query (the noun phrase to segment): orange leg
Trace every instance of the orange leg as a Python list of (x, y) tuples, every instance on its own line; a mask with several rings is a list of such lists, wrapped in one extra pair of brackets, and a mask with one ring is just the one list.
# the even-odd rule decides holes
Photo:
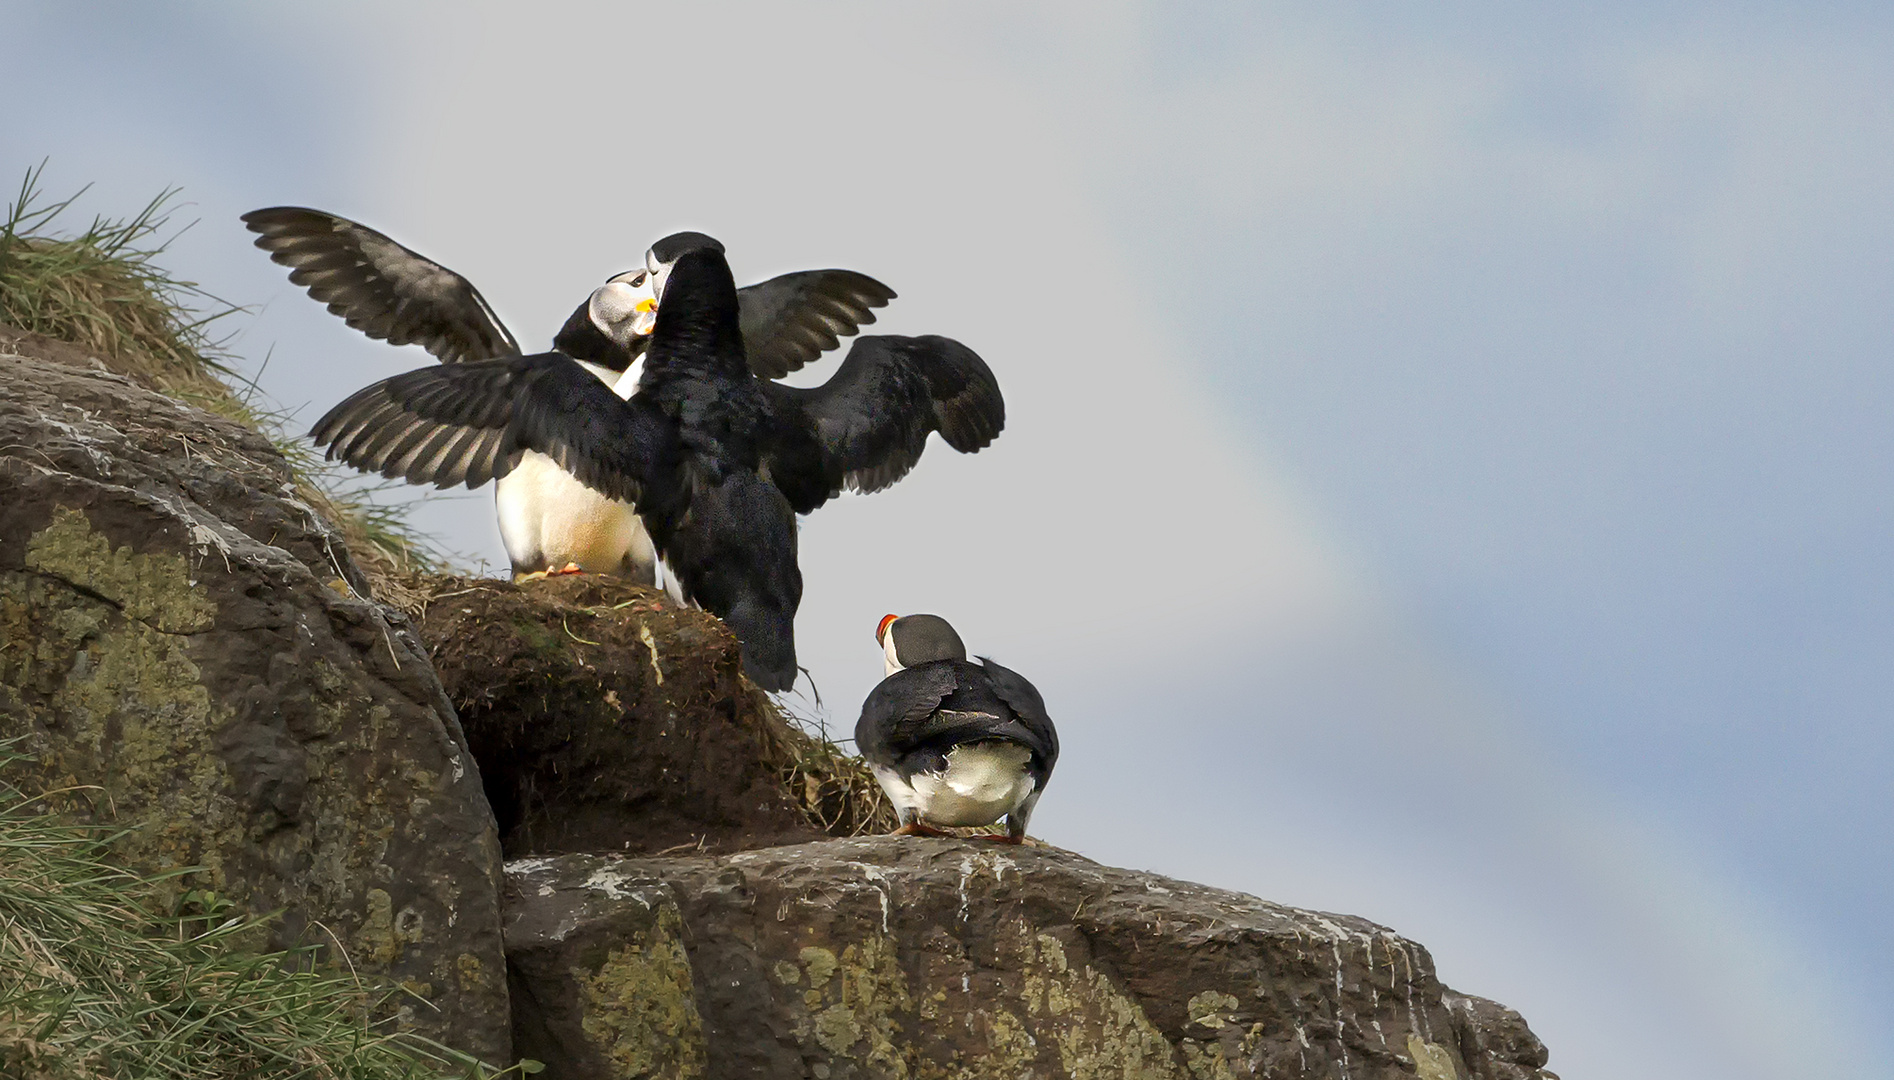
[(895, 830), (891, 835), (942, 837), (950, 836), (951, 834), (929, 825), (917, 817)]
[(547, 579), (554, 576), (581, 574), (585, 572), (578, 564), (569, 562), (565, 567), (555, 570), (543, 570), (523, 574), (519, 574), (514, 577), (514, 583), (519, 584), (531, 581)]

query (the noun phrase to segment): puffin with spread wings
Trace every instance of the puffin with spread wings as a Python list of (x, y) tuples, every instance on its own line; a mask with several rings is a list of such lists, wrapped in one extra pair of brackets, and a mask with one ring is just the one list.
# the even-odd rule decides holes
[[(517, 340), (469, 280), (369, 227), (324, 211), (288, 206), (254, 210), (241, 218), (275, 262), (291, 268), (290, 280), (366, 336), (398, 345), (419, 344), (447, 365), (521, 354)], [(501, 474), (492, 473), (484, 459), (462, 457), (473, 471), (436, 470), (432, 481), (442, 488), (464, 483), (471, 488), (497, 476), (495, 499), (500, 531), (516, 578), (579, 570), (618, 573), (645, 584), (656, 583), (656, 548), (631, 504), (587, 486), (544, 454), (528, 449)], [(850, 270), (826, 269), (785, 274), (738, 290), (738, 317), (749, 367), (758, 377), (774, 379), (796, 371), (869, 323), (896, 293), (871, 277)], [(695, 234), (680, 234), (653, 245), (642, 267), (613, 276), (572, 312), (552, 346), (628, 398), (637, 390), (642, 360), (655, 324), (659, 272)], [(678, 593), (674, 575), (665, 575), (665, 586)]]
[(682, 233), (654, 244), (646, 272), (659, 301), (634, 393), (622, 396), (563, 352), (456, 362), (412, 371), (371, 385), (343, 401), (318, 421), (311, 435), (332, 459), (415, 483), (478, 483), (508, 475), (527, 453), (540, 453), (591, 491), (631, 503), (686, 599), (726, 620), (740, 640), (746, 672), (765, 690), (786, 690), (797, 674), (792, 623), (803, 588), (797, 562), (796, 514), (808, 514), (847, 488), (867, 493), (890, 486), (915, 467), (933, 431), (956, 450), (970, 454), (990, 444), (1004, 426), (1004, 401), (991, 370), (969, 347), (945, 337), (858, 337), (831, 379), (817, 387), (799, 389), (756, 376), (748, 356), (741, 301), (720, 243), (700, 233)]

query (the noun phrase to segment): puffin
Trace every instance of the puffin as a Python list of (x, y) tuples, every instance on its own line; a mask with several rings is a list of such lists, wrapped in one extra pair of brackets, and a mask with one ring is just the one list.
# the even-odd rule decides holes
[(984, 656), (972, 663), (959, 635), (945, 619), (930, 613), (882, 617), (875, 634), (884, 654), (886, 676), (866, 698), (854, 735), (858, 750), (897, 811), (900, 835), (948, 835), (939, 828), (992, 825), (1005, 816), (1006, 833), (993, 839), (1019, 844), (1060, 752), (1056, 731), (1037, 689), (1024, 677)]
[(996, 378), (975, 351), (949, 337), (858, 336), (830, 379), (817, 387), (793, 387), (756, 376), (748, 363), (739, 296), (720, 241), (690, 232), (654, 244), (647, 272), (660, 298), (634, 393), (621, 396), (561, 351), (443, 364), (383, 379), (347, 397), (316, 423), (311, 435), (332, 460), (413, 483), (479, 483), (508, 476), (528, 452), (542, 454), (588, 489), (631, 503), (684, 599), (725, 620), (740, 641), (744, 669), (766, 691), (788, 690), (797, 674), (792, 623), (803, 589), (797, 558), (797, 515), (811, 513), (845, 490), (869, 493), (888, 487), (912, 471), (934, 431), (954, 450), (970, 454), (990, 445), (1004, 427), (1004, 401)]
[[(469, 279), (364, 225), (322, 210), (287, 206), (252, 210), (241, 218), (273, 261), (291, 268), (290, 279), (353, 328), (397, 346), (416, 342), (446, 365), (522, 354), (517, 340)], [(586, 486), (543, 454), (528, 449), (494, 486), (498, 524), (516, 581), (582, 571), (619, 574), (644, 585), (659, 583), (657, 554), (632, 505)], [(829, 269), (788, 273), (738, 290), (739, 319), (752, 372), (772, 380), (794, 372), (855, 333), (897, 294), (876, 279), (851, 270)], [(640, 363), (655, 323), (657, 271), (698, 233), (665, 238), (647, 252), (644, 266), (612, 276), (575, 309), (554, 338), (553, 346), (626, 398), (637, 391)], [(445, 473), (436, 486), (477, 485), (486, 478)], [(676, 597), (679, 588), (670, 574), (662, 582)]]

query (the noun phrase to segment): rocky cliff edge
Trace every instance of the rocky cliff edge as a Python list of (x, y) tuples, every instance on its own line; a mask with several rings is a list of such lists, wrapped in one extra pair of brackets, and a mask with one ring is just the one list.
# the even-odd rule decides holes
[(553, 1080), (722, 1077), (1304, 1077), (1544, 1080), (1545, 1050), (1515, 1012), (1439, 985), (1426, 949), (1374, 924), (1096, 864), (1057, 849), (887, 837), (820, 839), (887, 828), (887, 815), (858, 766), (796, 731), (740, 676), (734, 642), (716, 620), (609, 579), (553, 582), (537, 589), (455, 578), (371, 580), (259, 434), (157, 394), (74, 346), (0, 327), (0, 731), (32, 756), (22, 785), (56, 791), (59, 809), (129, 825), (118, 855), (140, 870), (198, 869), (177, 888), (209, 888), (251, 911), (280, 913), (275, 944), (325, 944), (330, 961), (409, 989), (397, 1023), (498, 1063), (532, 1056)]

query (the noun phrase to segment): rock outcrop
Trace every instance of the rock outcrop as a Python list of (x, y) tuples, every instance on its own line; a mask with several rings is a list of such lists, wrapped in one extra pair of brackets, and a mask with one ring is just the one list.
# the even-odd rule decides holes
[(1442, 987), (1425, 948), (1362, 919), (1290, 909), (1238, 894), (1096, 864), (1054, 848), (1006, 848), (985, 841), (878, 837), (766, 849), (723, 857), (629, 858), (564, 855), (509, 863), (507, 937), (518, 1048), (562, 1080), (665, 1078), (980, 1078), (1057, 1077), (1202, 1080), (1303, 1077), (1541, 1080), (1547, 1053), (1515, 1012)]
[(1363, 919), (1287, 909), (1254, 898), (1093, 863), (1065, 851), (967, 840), (845, 837), (891, 824), (862, 769), (793, 729), (740, 674), (736, 643), (722, 623), (635, 586), (597, 577), (514, 585), (449, 577), (377, 582), (403, 606), (379, 604), (341, 535), (303, 498), (278, 452), (256, 432), (149, 391), (70, 346), (0, 328), (0, 739), (17, 739), (28, 756), (9, 779), (45, 792), (51, 807), (128, 825), (118, 856), (141, 870), (201, 869), (175, 883), (180, 906), (204, 888), (253, 912), (281, 912), (271, 945), (318, 944), (414, 992), (408, 1027), (496, 1063), (516, 1052), (547, 1063), (546, 1080), (658, 1078), (1279, 1078), (1548, 1080), (1545, 1049), (1513, 1011), (1442, 987), (1425, 949)]
[(477, 768), (427, 656), (404, 615), (364, 598), (369, 587), (336, 531), (297, 496), (283, 458), (260, 434), (140, 387), (75, 347), (0, 327), (0, 738), (18, 739), (38, 777), (10, 776), (32, 789), (59, 792), (52, 805), (129, 826), (116, 851), (129, 865), (154, 872), (201, 866), (176, 889), (210, 890), (254, 913), (282, 912), (273, 944), (339, 946), (359, 970), (386, 975), (413, 992), (404, 1019), (415, 1030), (491, 1060), (507, 1059), (509, 1034), (498, 902), (500, 848)]

